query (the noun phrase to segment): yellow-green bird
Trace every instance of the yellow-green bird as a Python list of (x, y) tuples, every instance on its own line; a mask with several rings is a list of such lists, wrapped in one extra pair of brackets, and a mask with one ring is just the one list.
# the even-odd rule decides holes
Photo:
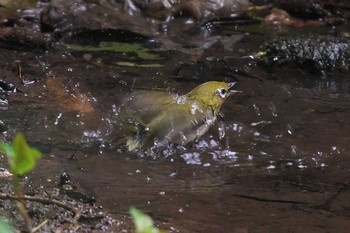
[(236, 91), (230, 90), (237, 82), (230, 83), (214, 81), (210, 81), (200, 85), (185, 95), (175, 95), (160, 91), (135, 91), (127, 100), (123, 105), (122, 110), (119, 115), (124, 119), (120, 121), (126, 137), (126, 145), (129, 151), (133, 151), (137, 149), (153, 146), (165, 145), (169, 143), (184, 145), (198, 138), (207, 132), (209, 128), (215, 121), (222, 105), (229, 95)]

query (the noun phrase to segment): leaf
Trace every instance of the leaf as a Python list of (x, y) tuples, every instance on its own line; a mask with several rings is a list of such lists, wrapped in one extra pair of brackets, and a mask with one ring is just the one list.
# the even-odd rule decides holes
[(147, 215), (145, 214), (141, 211), (135, 208), (130, 208), (129, 212), (133, 219), (135, 227), (135, 233), (160, 233), (159, 229), (155, 227), (154, 226), (153, 220)]
[(41, 153), (35, 148), (30, 147), (26, 142), (26, 141), (22, 133), (17, 133), (14, 139), (10, 145), (0, 143), (0, 150), (2, 150), (7, 156), (9, 164), (13, 173), (14, 173), (21, 176), (29, 172), (34, 169), (36, 163), (36, 159), (42, 158), (41, 157)]
[(6, 221), (2, 218), (0, 218), (0, 232), (3, 233), (11, 233), (15, 232), (11, 225)]

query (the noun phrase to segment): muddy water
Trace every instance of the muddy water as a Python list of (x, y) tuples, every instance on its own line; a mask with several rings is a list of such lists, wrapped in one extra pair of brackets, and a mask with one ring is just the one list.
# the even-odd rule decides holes
[[(2, 62), (2, 69), (7, 81), (16, 84), (23, 93), (10, 93), (9, 104), (0, 111), (1, 119), (7, 127), (1, 138), (9, 140), (16, 131), (23, 131), (30, 142), (41, 149), (45, 155), (35, 172), (29, 176), (34, 182), (49, 187), (56, 187), (60, 173), (67, 171), (80, 191), (96, 198), (97, 204), (113, 215), (126, 214), (131, 205), (148, 212), (161, 228), (178, 232), (348, 232), (350, 225), (348, 220), (350, 191), (348, 184), (350, 176), (350, 108), (349, 73), (334, 77), (324, 77), (293, 70), (278, 71), (272, 79), (270, 73), (249, 62), (246, 70), (259, 79), (238, 76), (239, 84), (237, 88), (243, 92), (229, 98), (225, 104), (218, 122), (204, 137), (181, 150), (166, 150), (155, 153), (127, 153), (119, 143), (120, 133), (113, 123), (115, 119), (115, 110), (122, 99), (134, 88), (148, 88), (153, 87), (169, 89), (177, 93), (186, 93), (198, 84), (191, 82), (175, 80), (172, 76), (183, 62), (190, 62), (195, 56), (182, 53), (171, 53), (162, 63), (166, 67), (126, 67), (113, 64), (110, 57), (102, 58), (103, 63), (98, 65), (85, 61), (81, 55), (71, 54), (65, 49), (46, 53), (16, 52), (4, 50), (0, 52), (10, 60)], [(239, 57), (244, 53), (255, 50), (258, 42), (246, 39), (233, 46), (233, 50), (229, 51), (218, 45), (200, 52), (202, 57)], [(19, 84), (15, 69), (19, 63), (28, 81), (36, 81), (26, 85)], [(212, 78), (233, 81), (231, 77), (219, 76)], [(43, 73), (42, 64), (48, 66), (49, 74)]]

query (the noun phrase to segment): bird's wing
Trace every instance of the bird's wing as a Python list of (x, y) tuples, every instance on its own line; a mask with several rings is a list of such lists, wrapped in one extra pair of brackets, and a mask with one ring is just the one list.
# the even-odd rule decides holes
[(159, 115), (162, 110), (166, 108), (166, 106), (172, 103), (174, 99), (171, 95), (165, 92), (159, 91), (144, 91), (135, 91), (130, 95), (125, 98), (117, 114), (117, 123), (125, 135), (127, 139), (127, 148), (131, 151), (140, 147), (143, 146), (144, 142), (148, 137), (149, 133), (147, 129), (147, 125), (155, 118)]
[(189, 107), (183, 105), (177, 104), (170, 104), (167, 108), (158, 115), (151, 123), (147, 125), (148, 131), (147, 137), (145, 139), (145, 144), (152, 142), (156, 138), (162, 141), (169, 142), (173, 142), (177, 144), (184, 145), (196, 139), (205, 133), (208, 129), (210, 124), (208, 123), (206, 114), (202, 113), (191, 114)]
[(131, 96), (127, 97), (124, 103), (126, 113), (126, 117), (131, 117), (133, 118), (138, 117), (135, 120), (144, 124), (147, 124), (153, 119), (168, 105), (174, 102), (174, 97), (168, 93), (161, 91), (134, 91)]

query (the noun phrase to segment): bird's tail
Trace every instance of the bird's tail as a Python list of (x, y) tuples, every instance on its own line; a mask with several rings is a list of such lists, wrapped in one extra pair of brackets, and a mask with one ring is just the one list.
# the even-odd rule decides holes
[(129, 128), (128, 133), (126, 145), (129, 151), (133, 151), (142, 147), (144, 143), (145, 137), (147, 133), (147, 127), (140, 123), (139, 122), (137, 123), (133, 122), (135, 123), (129, 125), (128, 128)]
[(133, 151), (140, 148), (141, 147), (141, 143), (140, 140), (134, 137), (128, 137), (127, 140), (126, 144), (128, 151)]

